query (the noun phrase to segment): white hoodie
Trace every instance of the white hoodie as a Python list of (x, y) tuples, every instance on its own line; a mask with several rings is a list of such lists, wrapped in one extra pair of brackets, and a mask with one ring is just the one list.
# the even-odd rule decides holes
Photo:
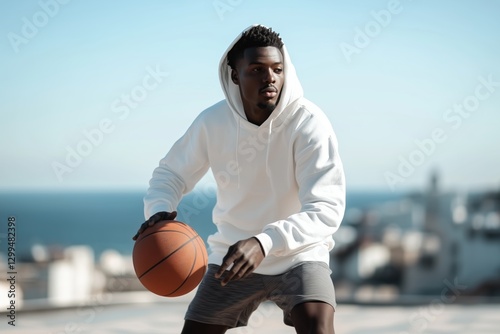
[(281, 49), (284, 60), (284, 82), (279, 103), (268, 119), (259, 126), (247, 121), (238, 87), (230, 78), (231, 69), (227, 64), (227, 53), (241, 37), (241, 33), (227, 49), (220, 62), (219, 69), (220, 80), (226, 99), (204, 110), (194, 121), (187, 131), (173, 146), (154, 171), (145, 200), (145, 219), (160, 211), (174, 212), (183, 195), (188, 193), (210, 168), (217, 183), (217, 199), (212, 218), (218, 231), (207, 239), (210, 250), (209, 262), (220, 265), (229, 247), (240, 240), (256, 237), (263, 247), (266, 257), (256, 269), (256, 273), (273, 275), (282, 273), (299, 262), (308, 261), (321, 261), (329, 265), (329, 252), (334, 246), (332, 235), (338, 228), (343, 217), (345, 205), (345, 182), (343, 169), (338, 151), (336, 138), (328, 119), (318, 107), (303, 97), (303, 92), (285, 46)]

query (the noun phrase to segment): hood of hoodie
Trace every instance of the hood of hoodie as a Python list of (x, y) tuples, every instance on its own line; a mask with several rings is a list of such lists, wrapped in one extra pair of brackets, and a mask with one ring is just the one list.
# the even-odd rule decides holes
[[(287, 117), (282, 113), (289, 107), (296, 104), (303, 95), (302, 87), (299, 81), (294, 67), (291, 61), (285, 45), (281, 49), (284, 61), (283, 69), (284, 73), (284, 83), (281, 92), (280, 99), (275, 109), (263, 125), (268, 124), (270, 131), (274, 120), (281, 115)], [(226, 98), (227, 103), (237, 119), (238, 123), (243, 122), (248, 122), (244, 110), (239, 88), (231, 79), (231, 68), (227, 62), (227, 57), (228, 53), (237, 42), (242, 37), (243, 33), (258, 25), (256, 24), (249, 27), (239, 34), (229, 46), (221, 58), (219, 66), (219, 76), (222, 88)], [(279, 126), (279, 122), (274, 122), (275, 126)]]

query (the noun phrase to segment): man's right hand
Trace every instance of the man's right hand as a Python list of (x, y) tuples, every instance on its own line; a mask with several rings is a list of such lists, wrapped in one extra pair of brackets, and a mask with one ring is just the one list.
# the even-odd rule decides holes
[(144, 232), (147, 228), (152, 226), (158, 222), (166, 220), (173, 220), (177, 217), (177, 213), (178, 212), (175, 211), (171, 212), (159, 212), (155, 214), (152, 216), (141, 225), (138, 231), (134, 237), (132, 239), (136, 241), (140, 234)]

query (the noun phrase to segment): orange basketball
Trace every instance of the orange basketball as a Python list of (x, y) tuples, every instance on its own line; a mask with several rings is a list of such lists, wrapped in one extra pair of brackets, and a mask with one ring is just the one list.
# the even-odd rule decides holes
[(157, 295), (168, 297), (181, 296), (193, 290), (201, 281), (206, 271), (208, 258), (204, 242), (194, 229), (180, 221), (162, 221), (146, 229), (138, 238), (135, 243), (132, 256), (135, 273), (144, 287)]

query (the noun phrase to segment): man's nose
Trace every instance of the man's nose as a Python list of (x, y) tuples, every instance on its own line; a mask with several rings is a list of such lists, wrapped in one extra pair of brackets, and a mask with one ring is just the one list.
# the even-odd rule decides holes
[(264, 82), (269, 83), (274, 83), (275, 81), (275, 74), (273, 70), (274, 69), (267, 69), (269, 70), (265, 71), (264, 80)]

